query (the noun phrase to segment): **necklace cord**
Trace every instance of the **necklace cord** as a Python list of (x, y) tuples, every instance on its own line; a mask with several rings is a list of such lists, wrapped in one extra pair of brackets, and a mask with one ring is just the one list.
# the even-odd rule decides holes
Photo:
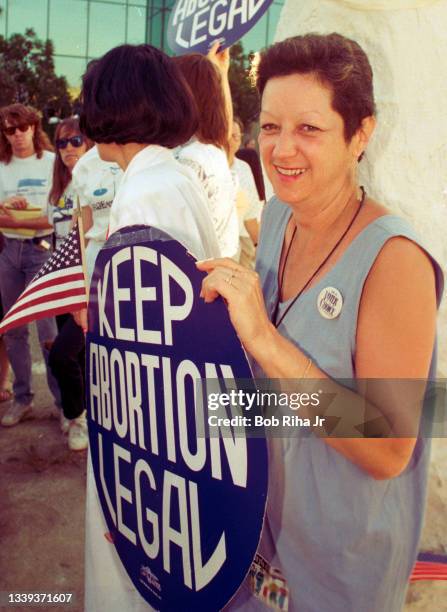
[(362, 194), (359, 205), (356, 211), (347, 227), (334, 246), (312, 274), (284, 311), (279, 319), (277, 319), (279, 310), (280, 298), (283, 285), (287, 261), (290, 253), (291, 247), (297, 231), (297, 227), (296, 224), (284, 258), (283, 266), (280, 278), (278, 280), (278, 293), (276, 303), (273, 312), (272, 321), (277, 329), (279, 326), (298, 299), (317, 275), (341, 243), (353, 225), (356, 219), (357, 218), (366, 198), (366, 193), (364, 188), (360, 187)]

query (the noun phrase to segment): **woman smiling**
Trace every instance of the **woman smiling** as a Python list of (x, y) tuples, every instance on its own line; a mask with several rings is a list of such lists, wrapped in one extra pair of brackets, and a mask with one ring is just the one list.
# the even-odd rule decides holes
[[(397, 396), (393, 379), (426, 379), (434, 376), (436, 309), (442, 290), (442, 273), (407, 223), (367, 196), (357, 183), (356, 170), (375, 127), (372, 71), (365, 53), (355, 42), (334, 34), (296, 37), (274, 45), (261, 56), (256, 83), (262, 97), (260, 147), (263, 162), (275, 192), (264, 213), (255, 273), (225, 259), (198, 263), (200, 269), (209, 272), (201, 291), (206, 302), (220, 295), (226, 299), (234, 327), (252, 360), (255, 377), (295, 380), (295, 390), (322, 388), (330, 391), (339, 407), (340, 435), (298, 428), (270, 441), (270, 478), (267, 514), (252, 582), (245, 584), (229, 608), (259, 611), (269, 607), (301, 611), (376, 612), (399, 610), (403, 604), (408, 578), (415, 560), (422, 521), (429, 452), (428, 440), (419, 435), (420, 402), (403, 394), (423, 396), (425, 385), (405, 387)], [(344, 422), (364, 423), (366, 406), (371, 421), (384, 423), (383, 429), (357, 437)], [(379, 379), (377, 384), (365, 385), (369, 379)]]

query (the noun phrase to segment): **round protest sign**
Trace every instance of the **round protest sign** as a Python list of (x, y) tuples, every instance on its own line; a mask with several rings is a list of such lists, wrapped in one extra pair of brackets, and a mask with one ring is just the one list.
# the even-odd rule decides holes
[(193, 259), (180, 244), (161, 231), (146, 227), (133, 227), (114, 233), (98, 255), (90, 292), (87, 344), (87, 392), (90, 450), (97, 491), (110, 536), (124, 568), (141, 596), (156, 610), (219, 610), (232, 598), (249, 570), (260, 538), (267, 494), (267, 452), (265, 439), (230, 434), (228, 429), (216, 430), (212, 436), (207, 425), (207, 384), (228, 385), (228, 381), (251, 378), (250, 368), (222, 301), (205, 304), (199, 295), (203, 274), (197, 271)]
[(221, 40), (221, 47), (228, 47), (240, 39), (256, 24), (274, 0), (178, 0), (171, 12), (168, 29), (168, 42), (172, 51), (178, 55), (194, 52), (206, 54), (216, 40)]

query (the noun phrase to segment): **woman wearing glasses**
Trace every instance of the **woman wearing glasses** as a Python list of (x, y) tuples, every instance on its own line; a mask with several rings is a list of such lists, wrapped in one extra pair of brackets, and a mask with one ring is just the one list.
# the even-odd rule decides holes
[(72, 171), (80, 158), (92, 146), (91, 142), (80, 133), (78, 120), (74, 118), (68, 118), (59, 123), (56, 129), (55, 138), (56, 155), (53, 172), (53, 181), (49, 197), (50, 208), (49, 214), (54, 227), (55, 246), (57, 249), (69, 233), (73, 213), (76, 206), (76, 197), (71, 185)]
[[(74, 321), (70, 314), (57, 316), (59, 332), (50, 351), (49, 362), (51, 370), (59, 385), (62, 405), (61, 420), (61, 431), (68, 434), (68, 445), (71, 450), (84, 450), (88, 443), (85, 428), (84, 372), (85, 368), (85, 343), (82, 331)], [(76, 194), (72, 186), (72, 172), (79, 159), (92, 147), (92, 142), (80, 133), (78, 119), (69, 117), (58, 124), (55, 135), (56, 156), (53, 173), (53, 181), (49, 197), (49, 216), (54, 228), (55, 247), (58, 248), (67, 236), (72, 225), (72, 217), (76, 207)]]
[[(5, 312), (11, 307), (27, 285), (48, 259), (53, 230), (47, 216), (47, 204), (54, 159), (49, 140), (42, 130), (39, 115), (34, 108), (20, 104), (14, 104), (0, 109), (0, 226), (5, 238), (5, 245), (0, 257), (0, 289)], [(8, 355), (14, 374), (13, 392), (15, 399), (0, 421), (3, 426), (14, 426), (32, 411), (31, 358), (27, 325), (6, 332), (4, 338)], [(45, 318), (37, 321), (38, 334), (44, 357), (47, 362), (48, 352), (57, 332), (55, 318)], [(31, 206), (42, 211), (39, 217), (18, 222), (10, 215), (9, 208), (26, 208)], [(52, 376), (48, 372), (48, 382), (55, 399), (59, 402), (59, 390)]]

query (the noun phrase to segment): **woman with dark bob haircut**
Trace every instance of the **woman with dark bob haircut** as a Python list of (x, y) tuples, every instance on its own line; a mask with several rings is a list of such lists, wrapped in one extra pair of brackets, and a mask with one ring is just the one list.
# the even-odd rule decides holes
[(108, 52), (99, 60), (92, 61), (83, 79), (83, 99), (84, 111), (81, 117), (81, 128), (85, 131), (86, 135), (97, 143), (115, 143), (120, 144), (135, 143), (152, 144), (173, 148), (187, 141), (195, 133), (197, 126), (197, 114), (193, 98), (180, 73), (168, 56), (161, 51), (149, 45), (123, 45)]
[[(197, 128), (195, 104), (189, 89), (179, 71), (170, 58), (150, 45), (123, 45), (108, 52), (104, 57), (90, 65), (84, 78), (82, 92), (84, 108), (81, 124), (86, 134), (97, 143), (98, 152), (103, 160), (117, 162), (124, 171), (110, 211), (109, 234), (127, 226), (147, 225), (165, 232), (180, 243), (196, 258), (217, 257), (220, 252), (208, 210), (204, 191), (193, 172), (176, 161), (171, 149), (189, 139)], [(131, 610), (135, 612), (147, 610), (148, 606), (131, 585), (124, 569), (117, 561), (116, 552), (103, 535), (107, 531), (96, 492), (93, 473), (89, 461), (87, 496), (86, 535), (85, 609), (94, 612)], [(85, 318), (78, 312), (76, 320), (85, 325)]]
[(123, 226), (139, 224), (151, 225), (167, 231), (178, 228), (181, 233), (175, 237), (199, 257), (201, 253), (218, 252), (214, 231), (210, 223), (204, 191), (193, 172), (176, 161), (171, 150), (189, 140), (198, 126), (196, 107), (189, 88), (174, 62), (163, 52), (149, 45), (122, 45), (111, 50), (98, 60), (91, 62), (84, 77), (82, 90), (83, 110), (80, 121), (83, 132), (96, 143), (99, 154), (102, 160), (116, 162), (125, 172), (111, 209), (109, 230), (110, 234)]
[[(426, 381), (435, 376), (436, 356), (435, 344), (436, 312), (442, 292), (442, 272), (408, 223), (368, 196), (357, 183), (357, 167), (375, 126), (372, 73), (367, 57), (357, 43), (342, 36), (308, 34), (277, 43), (261, 55), (257, 71), (257, 84), (261, 97), (259, 149), (275, 194), (264, 210), (255, 273), (225, 258), (196, 264), (207, 273), (201, 292), (208, 303), (220, 295), (226, 300), (233, 325), (251, 360), (255, 378), (276, 378), (282, 391), (295, 394), (294, 404), (278, 415), (284, 427), (269, 440), (270, 472), (267, 512), (257, 558), (249, 577), (227, 609), (245, 611), (275, 609), (312, 612), (395, 612), (403, 607), (408, 580), (416, 558), (423, 517), (430, 443), (419, 434)], [(302, 399), (297, 412), (296, 393)]]

